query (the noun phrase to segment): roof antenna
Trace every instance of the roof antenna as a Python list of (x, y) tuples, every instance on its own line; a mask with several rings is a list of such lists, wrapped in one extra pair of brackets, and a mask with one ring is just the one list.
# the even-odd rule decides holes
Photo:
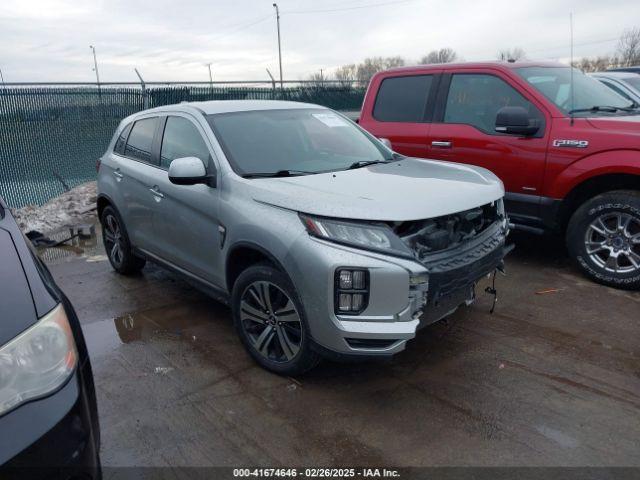
[(574, 98), (574, 52), (573, 29), (573, 14), (574, 13), (570, 12), (570, 103), (571, 107), (570, 112), (570, 125), (573, 126), (574, 124), (574, 116), (573, 111), (575, 107)]

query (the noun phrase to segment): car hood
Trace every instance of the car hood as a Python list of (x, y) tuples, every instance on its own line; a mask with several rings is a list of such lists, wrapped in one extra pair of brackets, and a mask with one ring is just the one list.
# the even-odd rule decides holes
[(436, 217), (470, 209), (502, 198), (504, 194), (502, 182), (492, 173), (482, 168), (439, 161), (408, 158), (403, 160), (350, 170), (296, 177), (255, 179), (246, 181), (253, 188), (252, 196), (257, 201), (305, 213), (331, 217), (368, 220), (391, 221), (405, 221)]
[(603, 117), (592, 117), (588, 118), (589, 124), (598, 129), (607, 130), (614, 132), (619, 132), (629, 134), (629, 133), (633, 134), (640, 135), (640, 115), (631, 115), (627, 116)]

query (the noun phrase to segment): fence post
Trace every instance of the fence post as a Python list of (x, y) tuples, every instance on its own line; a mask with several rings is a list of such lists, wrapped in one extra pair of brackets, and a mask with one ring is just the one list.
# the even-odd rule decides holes
[(276, 83), (275, 79), (271, 73), (268, 68), (266, 70), (268, 74), (271, 79), (273, 92), (273, 97), (274, 99), (277, 98), (276, 93)]
[(143, 109), (149, 109), (148, 93), (146, 89), (146, 85), (141, 75), (137, 69), (138, 68), (134, 68), (135, 72), (140, 80), (142, 92), (143, 100)]

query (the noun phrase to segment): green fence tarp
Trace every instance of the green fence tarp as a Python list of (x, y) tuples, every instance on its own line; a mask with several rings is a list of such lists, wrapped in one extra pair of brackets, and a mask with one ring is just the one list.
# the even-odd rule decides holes
[(102, 88), (54, 87), (22, 88), (0, 87), (0, 194), (10, 207), (20, 207), (29, 204), (41, 204), (65, 191), (65, 186), (70, 187), (95, 179), (96, 160), (103, 154), (118, 124), (124, 117), (144, 109), (187, 101), (246, 99), (274, 99), (314, 103), (338, 110), (351, 111), (360, 110), (365, 89), (361, 87), (329, 85), (306, 85), (280, 89), (249, 87), (171, 86), (148, 89), (115, 87)]

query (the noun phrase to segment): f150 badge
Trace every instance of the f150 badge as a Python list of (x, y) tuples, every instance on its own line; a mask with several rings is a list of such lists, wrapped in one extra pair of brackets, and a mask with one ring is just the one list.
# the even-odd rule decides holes
[(587, 148), (590, 143), (586, 140), (578, 140), (558, 139), (554, 139), (553, 142), (553, 146), (556, 147), (580, 148)]

